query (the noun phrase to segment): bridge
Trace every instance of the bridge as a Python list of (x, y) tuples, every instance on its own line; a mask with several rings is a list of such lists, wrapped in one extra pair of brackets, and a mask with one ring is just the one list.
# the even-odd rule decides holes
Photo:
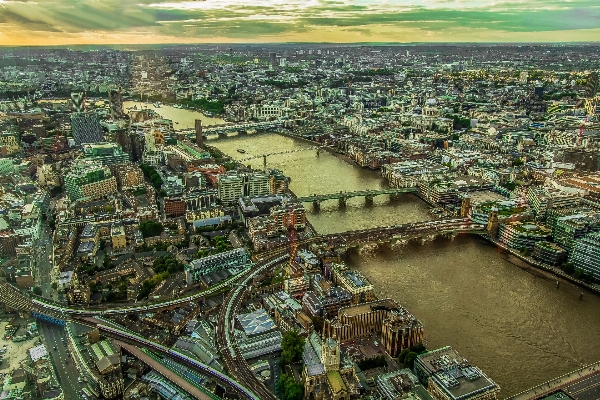
[(246, 158), (237, 160), (237, 161), (242, 162), (250, 161), (251, 160), (261, 158), (265, 159), (265, 165), (266, 163), (266, 157), (277, 155), (281, 155), (294, 153), (308, 151), (316, 150), (317, 155), (319, 155), (321, 150), (322, 146), (311, 146), (311, 147), (299, 149), (285, 151), (268, 153), (267, 154), (251, 156)]
[(383, 227), (345, 232), (342, 234), (331, 234), (318, 237), (323, 241), (339, 248), (355, 248), (362, 245), (371, 244), (377, 245), (382, 244), (389, 244), (393, 246), (402, 245), (406, 244), (409, 240), (420, 239), (422, 244), (435, 239), (440, 236), (447, 237), (452, 240), (459, 234), (487, 234), (486, 225), (474, 223), (466, 217), (446, 220), (435, 220), (424, 222)]
[(319, 209), (322, 201), (331, 200), (338, 200), (340, 206), (346, 206), (347, 200), (354, 197), (364, 197), (367, 204), (372, 204), (375, 196), (385, 195), (389, 195), (393, 198), (397, 198), (400, 194), (407, 193), (412, 193), (416, 194), (420, 191), (415, 187), (410, 187), (408, 188), (395, 188), (376, 190), (365, 190), (349, 192), (345, 192), (341, 191), (336, 193), (324, 194), (317, 194), (306, 196), (300, 196), (295, 199), (300, 202), (307, 203), (312, 202), (314, 208)]
[[(203, 135), (212, 135), (210, 134), (226, 135), (227, 133), (245, 131), (253, 129), (258, 130), (268, 130), (277, 128), (282, 126), (282, 123), (277, 121), (267, 121), (265, 122), (255, 122), (232, 124), (211, 125), (203, 127), (202, 131)], [(191, 138), (195, 138), (195, 129), (182, 129), (180, 130), (176, 130), (176, 132), (182, 133), (191, 137)]]

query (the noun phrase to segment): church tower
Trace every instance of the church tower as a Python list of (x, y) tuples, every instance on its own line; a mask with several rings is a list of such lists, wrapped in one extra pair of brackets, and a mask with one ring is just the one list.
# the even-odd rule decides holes
[(340, 349), (339, 342), (334, 338), (329, 337), (322, 341), (322, 350), (321, 355), (323, 364), (326, 372), (331, 371), (335, 371), (339, 370), (340, 360)]

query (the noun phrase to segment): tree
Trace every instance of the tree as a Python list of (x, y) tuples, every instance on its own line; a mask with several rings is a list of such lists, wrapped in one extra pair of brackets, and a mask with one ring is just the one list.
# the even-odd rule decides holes
[(52, 289), (56, 290), (58, 287), (58, 286), (57, 282), (52, 282), (52, 286), (51, 284)]
[(410, 351), (419, 354), (423, 353), (427, 351), (425, 346), (421, 343), (418, 343), (410, 347)]
[(284, 362), (289, 364), (300, 360), (301, 357), (304, 350), (305, 338), (299, 335), (298, 331), (288, 331), (283, 335), (282, 344), (282, 357)]
[(398, 357), (398, 359), (400, 363), (404, 363), (405, 359), (407, 355), (410, 351), (410, 349), (408, 348), (404, 348), (400, 353)]
[(151, 220), (148, 220), (141, 222), (139, 227), (142, 234), (144, 238), (158, 236), (162, 233), (163, 229), (163, 225), (159, 222)]
[(32, 290), (35, 295), (41, 296), (42, 294), (42, 290), (41, 288), (36, 286), (36, 287), (32, 288), (34, 289)]
[(406, 356), (403, 363), (406, 368), (413, 369), (414, 365), (414, 361), (416, 360), (418, 354), (414, 352), (410, 351)]
[(295, 381), (293, 377), (287, 374), (281, 374), (278, 384), (278, 387), (280, 391), (282, 400), (301, 400), (303, 397), (303, 386)]
[(569, 274), (573, 274), (575, 272), (575, 268), (573, 264), (568, 262), (562, 266), (563, 271)]

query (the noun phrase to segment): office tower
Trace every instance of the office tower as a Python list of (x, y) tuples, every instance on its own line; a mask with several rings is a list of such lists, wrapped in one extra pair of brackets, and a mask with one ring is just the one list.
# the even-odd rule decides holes
[(94, 113), (76, 112), (71, 115), (71, 125), (73, 138), (78, 146), (84, 143), (95, 143), (103, 141), (103, 136), (100, 124), (97, 115)]
[(73, 165), (69, 173), (65, 175), (64, 181), (67, 194), (72, 201), (84, 198), (90, 200), (98, 199), (112, 194), (117, 193), (117, 182), (115, 178), (108, 167), (103, 166), (99, 163), (87, 161), (80, 161)]
[(108, 91), (108, 97), (110, 109), (111, 119), (115, 120), (123, 118), (124, 114), (121, 87), (117, 89), (112, 89)]
[(195, 123), (196, 143), (197, 146), (202, 147), (203, 145), (202, 130), (202, 120), (196, 118)]
[(124, 152), (119, 144), (103, 142), (101, 143), (88, 143), (82, 144), (82, 158), (86, 160), (96, 161), (104, 165), (122, 164), (130, 161), (130, 155)]
[(71, 95), (72, 108), (72, 112), (79, 113), (81, 113), (85, 111), (85, 94), (82, 92), (72, 92)]
[(270, 52), (269, 55), (270, 61), (272, 68), (276, 68), (277, 66), (277, 57), (275, 52)]

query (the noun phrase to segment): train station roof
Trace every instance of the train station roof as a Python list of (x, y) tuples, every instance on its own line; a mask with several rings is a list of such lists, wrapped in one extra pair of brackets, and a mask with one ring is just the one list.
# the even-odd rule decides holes
[(246, 335), (252, 336), (273, 330), (276, 327), (274, 322), (265, 310), (262, 308), (247, 314), (241, 314), (237, 316), (237, 318), (243, 329)]

